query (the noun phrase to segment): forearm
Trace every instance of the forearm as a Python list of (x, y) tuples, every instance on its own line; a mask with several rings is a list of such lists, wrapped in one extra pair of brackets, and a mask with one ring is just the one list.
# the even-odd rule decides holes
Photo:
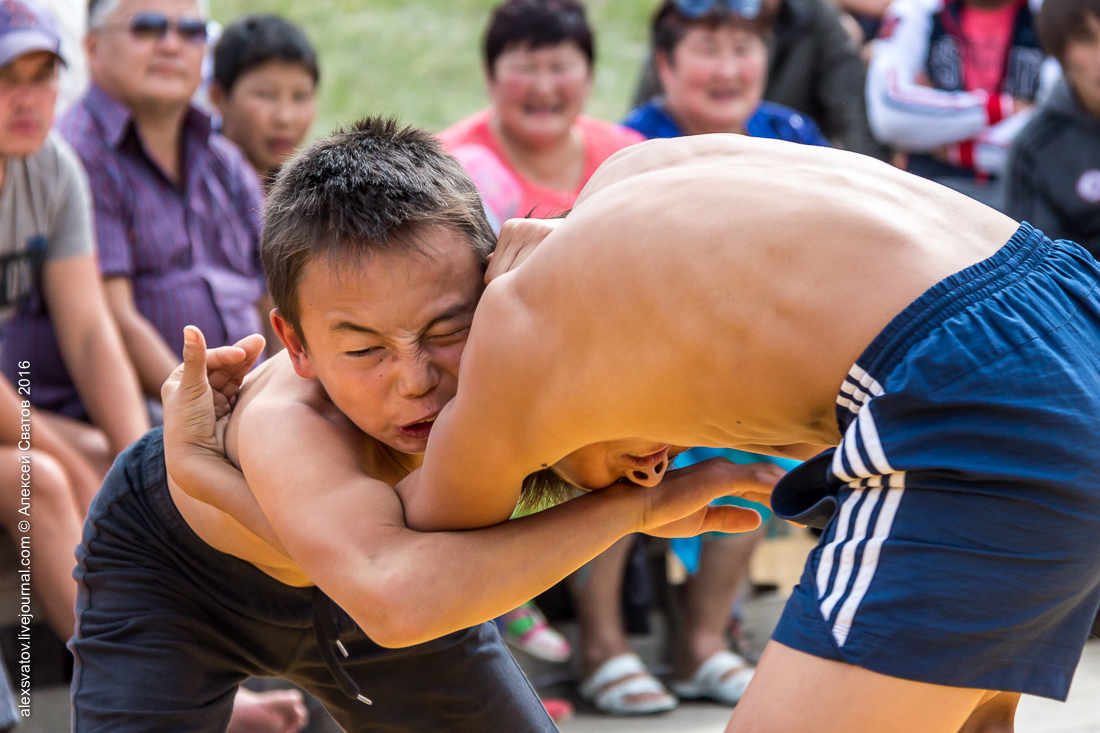
[(148, 396), (159, 397), (161, 387), (166, 379), (180, 362), (180, 358), (170, 348), (152, 324), (137, 312), (133, 312), (123, 315), (116, 313), (116, 320), (127, 352), (136, 370), (143, 393)]
[(98, 322), (82, 337), (73, 354), (66, 354), (68, 370), (93, 423), (105, 433), (115, 454), (119, 452), (146, 432), (150, 426), (147, 413), (134, 369), (127, 356), (117, 332), (110, 322)]
[(372, 639), (385, 646), (410, 646), (495, 618), (538, 595), (611, 546), (616, 540), (641, 528), (641, 502), (633, 494), (640, 489), (623, 485), (586, 495), (540, 513), (479, 530), (425, 533), (394, 527), (391, 540), (381, 553), (374, 542), (371, 550), (344, 556), (355, 582), (319, 582), (320, 587), (350, 613)]

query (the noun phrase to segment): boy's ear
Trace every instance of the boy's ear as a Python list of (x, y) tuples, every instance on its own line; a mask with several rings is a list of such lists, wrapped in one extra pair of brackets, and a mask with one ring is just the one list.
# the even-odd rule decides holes
[(227, 98), (227, 93), (220, 83), (213, 81), (210, 86), (208, 94), (210, 102), (216, 107), (220, 115), (224, 115), (224, 108)]
[(273, 309), (270, 316), (272, 327), (286, 348), (288, 355), (297, 374), (302, 377), (309, 379), (317, 376), (303, 342), (294, 328), (278, 310)]

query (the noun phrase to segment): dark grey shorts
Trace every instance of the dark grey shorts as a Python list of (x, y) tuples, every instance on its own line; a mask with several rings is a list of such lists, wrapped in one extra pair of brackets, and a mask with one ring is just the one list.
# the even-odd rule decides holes
[[(390, 650), (376, 645), (314, 588), (296, 588), (280, 583), (244, 561), (211, 548), (192, 531), (177, 510), (167, 488), (161, 430), (156, 428), (118, 458), (88, 513), (74, 575), (79, 585), (76, 634), (69, 645), (75, 657), (72, 693), (74, 732), (187, 731), (224, 731), (238, 684), (248, 677), (278, 676), (292, 681), (322, 701), (336, 721), (347, 731), (510, 733), (556, 731), (531, 687), (490, 622), (414, 647)], [(313, 624), (318, 602), (334, 610), (335, 632), (348, 657), (332, 650)], [(348, 694), (337, 678), (344, 672), (373, 704), (367, 705)]]

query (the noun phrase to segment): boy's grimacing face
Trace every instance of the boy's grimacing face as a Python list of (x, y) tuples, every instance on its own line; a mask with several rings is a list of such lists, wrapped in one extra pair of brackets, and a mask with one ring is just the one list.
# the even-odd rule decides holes
[(365, 433), (396, 450), (410, 454), (423, 454), (434, 419), (456, 392), (459, 362), (483, 287), (483, 269), (463, 234), (435, 227), (419, 233), (419, 246), (413, 249), (372, 255), (357, 261), (330, 262), (323, 256), (307, 264), (298, 288), (301, 329), (307, 344), (305, 348), (284, 337), (298, 375), (319, 380), (334, 404)]

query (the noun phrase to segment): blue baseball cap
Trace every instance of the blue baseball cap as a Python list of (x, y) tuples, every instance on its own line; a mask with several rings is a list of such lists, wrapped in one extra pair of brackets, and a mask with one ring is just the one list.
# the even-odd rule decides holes
[(60, 36), (50, 12), (31, 0), (0, 0), (0, 66), (5, 65), (21, 55), (36, 51), (49, 51), (64, 61), (60, 53)]

